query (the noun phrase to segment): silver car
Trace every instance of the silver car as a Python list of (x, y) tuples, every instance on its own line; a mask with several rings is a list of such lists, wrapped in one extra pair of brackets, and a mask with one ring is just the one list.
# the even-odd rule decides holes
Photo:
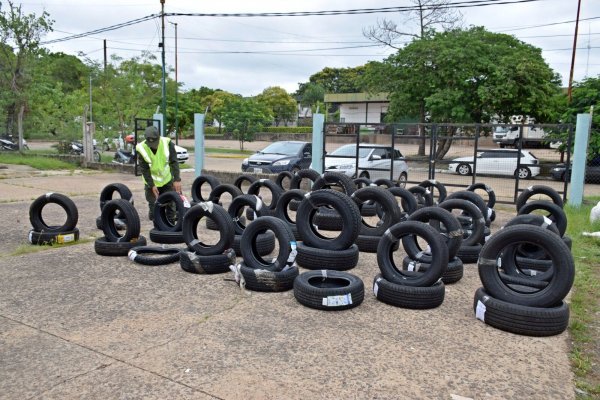
[(360, 144), (358, 148), (358, 169), (356, 164), (357, 156), (357, 149), (356, 144), (348, 144), (338, 148), (325, 156), (325, 171), (341, 172), (352, 178), (361, 177), (365, 177), (373, 181), (380, 178), (390, 179), (390, 173), (393, 165), (393, 170), (392, 179), (396, 181), (399, 186), (405, 186), (407, 180), (408, 168), (406, 161), (400, 151), (390, 146), (371, 144)]

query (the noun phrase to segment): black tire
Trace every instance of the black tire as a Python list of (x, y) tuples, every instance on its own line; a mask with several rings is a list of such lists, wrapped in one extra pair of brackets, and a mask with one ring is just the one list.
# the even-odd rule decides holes
[(171, 232), (173, 231), (160, 231), (154, 228), (149, 231), (149, 237), (152, 242), (162, 244), (174, 244), (185, 243), (185, 240), (181, 231)]
[(462, 210), (465, 215), (471, 218), (471, 224), (467, 230), (463, 229), (463, 232), (467, 232), (467, 236), (463, 235), (461, 246), (468, 246), (480, 243), (484, 240), (485, 219), (478, 208), (472, 203), (466, 200), (458, 199), (449, 199), (440, 203), (439, 207), (450, 212), (455, 209)]
[(119, 194), (120, 198), (127, 200), (134, 204), (133, 200), (133, 196), (131, 190), (125, 185), (121, 183), (112, 183), (105, 186), (100, 193), (100, 211), (103, 207), (108, 201), (112, 200), (115, 193)]
[(248, 190), (248, 195), (254, 195), (258, 196), (260, 192), (260, 188), (265, 188), (269, 190), (271, 194), (271, 201), (269, 204), (265, 203), (264, 204), (267, 209), (274, 211), (279, 198), (283, 194), (283, 190), (272, 181), (268, 179), (260, 179), (251, 184)]
[(187, 272), (199, 274), (216, 274), (230, 272), (229, 265), (235, 265), (235, 255), (228, 252), (221, 254), (206, 256), (200, 256), (193, 252), (182, 250), (180, 254), (180, 265), (183, 270)]
[[(184, 240), (188, 247), (193, 249), (197, 254), (205, 256), (219, 254), (232, 247), (235, 233), (233, 221), (225, 210), (220, 206), (211, 202), (203, 202), (197, 204), (188, 210), (183, 219), (182, 231)], [(197, 227), (200, 221), (204, 217), (209, 217), (215, 221), (219, 227), (219, 241), (213, 245), (208, 245), (202, 242), (197, 236)]]
[[(559, 236), (560, 236), (557, 225), (550, 219), (541, 215), (531, 214), (521, 214), (514, 217), (505, 224), (505, 227), (521, 224), (525, 224), (537, 226), (547, 229)], [(546, 257), (545, 251), (535, 244), (525, 244), (517, 246), (517, 250), (519, 255), (534, 259), (542, 259)], [(506, 259), (507, 257), (503, 256), (503, 262), (510, 263), (511, 261)], [(509, 268), (510, 268), (510, 265), (505, 265)]]
[[(284, 191), (289, 190), (291, 187), (291, 179), (293, 178), (293, 174), (291, 172), (287, 171), (281, 171), (277, 176), (274, 183)], [(285, 179), (289, 180), (288, 188), (284, 187), (283, 183)]]
[(487, 202), (487, 204), (486, 204), (489, 209), (493, 209), (496, 202), (496, 198), (494, 190), (489, 186), (486, 184), (482, 183), (478, 182), (480, 183), (474, 183), (467, 187), (466, 191), (471, 191), (476, 193), (476, 190), (484, 190), (486, 193), (488, 197)]
[[(448, 211), (439, 207), (425, 207), (416, 211), (408, 217), (408, 221), (417, 221), (432, 224), (439, 226), (436, 230), (440, 239), (446, 244), (448, 251), (448, 259), (453, 258), (462, 244), (462, 236), (463, 234), (461, 226), (456, 217)], [(423, 251), (418, 245), (413, 236), (404, 236), (402, 240), (403, 246), (407, 254), (413, 259), (420, 260), (423, 255)], [(443, 225), (444, 233), (440, 230)]]
[[(268, 231), (263, 234), (259, 234), (256, 238), (256, 249), (259, 255), (263, 256), (269, 254), (274, 250), (276, 242), (275, 240), (275, 236), (272, 231)], [(242, 235), (235, 234), (234, 241), (232, 247), (235, 252), (237, 256), (242, 257), (241, 243), (241, 239)]]
[[(441, 182), (434, 179), (429, 179), (419, 183), (419, 186), (424, 187), (430, 190), (434, 197), (434, 201), (438, 204), (442, 202), (446, 199), (447, 194), (447, 190), (445, 186)], [(436, 189), (438, 193), (436, 198), (434, 188)]]
[(367, 236), (381, 236), (390, 226), (400, 222), (401, 216), (401, 211), (394, 196), (390, 191), (380, 187), (373, 187), (369, 186), (355, 191), (351, 197), (357, 204), (360, 210), (365, 203), (371, 203), (376, 204), (377, 208), (381, 210), (379, 222), (376, 226), (370, 226), (361, 217), (361, 224), (359, 234)]
[[(287, 224), (275, 217), (267, 216), (258, 218), (246, 227), (241, 237), (240, 246), (245, 265), (249, 268), (271, 271), (282, 271), (287, 265), (291, 266), (295, 259), (295, 251), (296, 242), (293, 233)], [(269, 230), (273, 232), (279, 245), (279, 253), (276, 258), (269, 261), (265, 260), (258, 250), (258, 236), (265, 233)]]
[(192, 184), (191, 192), (193, 201), (196, 202), (205, 202), (209, 199), (205, 199), (202, 194), (202, 185), (207, 184), (211, 187), (211, 192), (215, 188), (220, 184), (219, 180), (215, 177), (210, 175), (201, 175), (196, 177)]
[(556, 190), (551, 187), (543, 185), (532, 185), (523, 190), (520, 195), (519, 195), (515, 204), (517, 212), (523, 207), (532, 196), (541, 194), (546, 196), (550, 198), (552, 202), (558, 206), (558, 207), (563, 208), (564, 206), (563, 200), (560, 194)]
[(244, 192), (242, 188), (243, 183), (247, 181), (250, 185), (255, 182), (257, 178), (251, 175), (248, 175), (244, 174), (239, 176), (234, 180), (234, 181), (233, 185), (240, 189), (240, 191)]
[(244, 207), (248, 207), (247, 210), (251, 212), (253, 218), (249, 218), (248, 211), (246, 214), (246, 220), (254, 220), (254, 213), (258, 217), (265, 216), (266, 207), (260, 198), (256, 195), (246, 194), (234, 198), (227, 211), (229, 218), (233, 223), (235, 234), (241, 235), (247, 227), (242, 215)]
[[(443, 273), (449, 259), (448, 254), (448, 246), (443, 242), (440, 233), (430, 226), (424, 223), (416, 221), (406, 221), (392, 226), (380, 240), (377, 253), (377, 262), (383, 276), (386, 280), (396, 283), (411, 286), (430, 286), (440, 279)], [(393, 257), (393, 249), (394, 243), (405, 238), (413, 236), (417, 235), (425, 240), (428, 244), (431, 250), (431, 263), (428, 269), (422, 273), (407, 273), (400, 267), (396, 266)]]
[(462, 246), (457, 250), (456, 256), (461, 259), (463, 263), (468, 264), (477, 263), (479, 258), (479, 254), (482, 248), (482, 244), (477, 244), (470, 246)]
[(313, 183), (321, 176), (318, 172), (312, 169), (303, 169), (295, 173), (290, 184), (290, 189), (299, 189), (303, 179), (309, 179)]
[(272, 271), (268, 270), (251, 268), (242, 263), (240, 267), (240, 272), (244, 279), (246, 289), (254, 291), (267, 292), (280, 292), (290, 290), (294, 287), (295, 278), (299, 275), (299, 269), (296, 267), (288, 267), (281, 271)]
[(287, 191), (281, 195), (277, 203), (275, 210), (275, 216), (288, 224), (292, 230), (296, 230), (297, 232), (296, 222), (290, 218), (288, 210), (291, 209), (292, 201), (300, 202), (305, 197), (303, 196), (307, 193), (303, 190), (299, 189), (292, 189)]
[(386, 189), (392, 188), (393, 187), (397, 187), (396, 183), (391, 180), (392, 179), (384, 178), (379, 178), (373, 181), (373, 182), (376, 186), (380, 186), (385, 188)]
[[(377, 253), (379, 242), (381, 240), (381, 236), (368, 236), (359, 234), (355, 242), (361, 252), (370, 253)], [(394, 251), (398, 250), (399, 246), (399, 242), (396, 242), (392, 248), (393, 252)]]
[(475, 193), (467, 190), (460, 191), (454, 192), (448, 195), (446, 199), (461, 199), (469, 201), (476, 205), (485, 219), (486, 223), (486, 227), (490, 225), (490, 220), (488, 216), (488, 209), (486, 204), (482, 197)]
[(404, 188), (398, 187), (392, 187), (387, 190), (395, 197), (400, 198), (400, 202), (401, 210), (409, 215), (418, 209), (418, 205), (417, 201), (414, 196), (411, 192)]
[(456, 167), (456, 171), (459, 175), (468, 176), (472, 174), (472, 169), (470, 165), (465, 163), (461, 163)]
[(230, 184), (220, 184), (214, 188), (209, 195), (208, 201), (212, 201), (213, 203), (217, 203), (221, 205), (220, 200), (221, 196), (226, 193), (230, 195), (232, 200), (239, 196), (241, 196), (243, 193), (239, 188), (234, 185)]
[[(500, 230), (488, 240), (481, 250), (478, 265), (479, 275), (485, 289), (492, 296), (504, 301), (531, 307), (552, 307), (560, 303), (568, 293), (574, 281), (574, 262), (572, 256), (564, 242), (554, 234), (543, 228), (529, 225), (515, 225)], [(553, 273), (546, 288), (533, 293), (523, 293), (512, 289), (505, 284), (500, 277), (497, 260), (501, 257), (503, 251), (511, 246), (531, 242), (541, 247), (548, 254), (553, 266)]]
[[(115, 199), (107, 202), (102, 209), (101, 216), (102, 229), (105, 236), (108, 241), (119, 242), (127, 242), (140, 236), (140, 219), (136, 209), (128, 200), (120, 199)], [(114, 219), (118, 217), (123, 218), (126, 222), (126, 228), (122, 235), (118, 230)]]
[(358, 177), (360, 178), (355, 178), (353, 181), (357, 189), (359, 189), (368, 186), (374, 185), (377, 186), (371, 180), (365, 177)]
[(538, 289), (544, 289), (548, 284), (548, 282), (543, 280), (535, 279), (529, 276), (522, 275), (518, 275), (506, 274), (500, 271), (499, 275), (502, 280), (507, 286), (512, 287), (511, 285), (527, 286)]
[[(168, 248), (153, 246), (136, 246), (129, 250), (128, 254), (128, 258), (132, 261), (140, 264), (152, 266), (164, 265), (180, 261), (180, 254), (181, 250), (176, 248)], [(156, 256), (149, 256), (146, 254), (154, 255)]]
[[(455, 257), (449, 261), (441, 278), (442, 282), (445, 284), (451, 284), (459, 281), (464, 276), (464, 265), (462, 261), (459, 257)], [(403, 268), (408, 271), (411, 272), (422, 270), (424, 271), (428, 269), (432, 258), (426, 258), (421, 261), (413, 260), (407, 256), (403, 259)]]
[[(156, 201), (154, 208), (153, 221), (155, 228), (161, 231), (181, 231), (181, 227), (183, 222), (183, 219), (189, 208), (184, 206), (183, 200), (180, 194), (174, 191), (169, 191), (160, 194)], [(169, 212), (171, 209), (170, 203), (174, 203), (176, 217), (176, 221), (170, 221)]]
[(373, 291), (376, 298), (384, 303), (398, 307), (412, 309), (431, 309), (440, 306), (443, 302), (445, 295), (445, 284), (441, 281), (437, 282), (430, 286), (421, 287), (409, 286), (394, 283), (387, 280), (380, 274), (376, 274), (373, 283)]
[[(47, 194), (40, 196), (30, 204), (29, 214), (30, 222), (34, 231), (50, 233), (51, 232), (69, 232), (74, 230), (78, 222), (78, 210), (74, 202), (67, 196), (57, 193), (47, 193)], [(45, 206), (51, 203), (59, 205), (66, 212), (66, 220), (64, 224), (59, 226), (51, 226), (47, 225), (42, 216), (42, 211)]]
[(498, 329), (509, 332), (524, 335), (540, 337), (557, 335), (567, 330), (569, 319), (569, 307), (564, 301), (560, 301), (557, 305), (543, 308), (513, 304), (493, 297), (482, 288), (478, 288), (475, 294), (473, 307), (477, 318), (483, 321), (487, 324)]
[(44, 245), (65, 244), (75, 242), (79, 240), (80, 234), (79, 229), (75, 227), (75, 229), (71, 231), (55, 232), (41, 232), (30, 230), (28, 235), (28, 239), (31, 244), (38, 245)]
[(146, 246), (147, 244), (146, 238), (144, 236), (140, 236), (127, 242), (122, 241), (120, 242), (110, 242), (104, 237), (96, 239), (94, 243), (94, 247), (96, 254), (104, 256), (127, 256), (130, 249), (137, 246)]
[(352, 179), (343, 173), (333, 172), (325, 172), (317, 178), (312, 187), (312, 191), (323, 189), (332, 189), (336, 187), (340, 188), (342, 192), (348, 195), (352, 195), (355, 191), (356, 187)]
[(357, 265), (359, 258), (359, 249), (357, 245), (353, 245), (349, 248), (344, 250), (327, 250), (308, 246), (302, 243), (297, 243), (297, 253), (296, 261), (298, 265), (306, 269), (315, 270), (321, 269), (325, 265), (331, 270), (342, 271), (352, 269)]
[[(309, 246), (333, 250), (343, 250), (349, 248), (355, 241), (359, 233), (360, 223), (360, 213), (357, 205), (350, 197), (344, 194), (333, 190), (324, 189), (319, 190), (307, 193), (298, 208), (296, 221), (298, 230), (305, 244)], [(329, 238), (321, 235), (313, 225), (312, 220), (319, 208), (326, 206), (330, 206), (335, 209), (340, 216), (343, 224), (343, 229), (337, 237), (333, 238)]]
[(323, 310), (343, 310), (356, 307), (361, 304), (364, 299), (364, 285), (361, 279), (356, 276), (349, 273), (340, 271), (321, 270), (319, 271), (311, 271), (303, 273), (296, 277), (293, 287), (296, 300), (300, 303), (308, 307)]
[[(217, 224), (211, 219), (210, 218), (206, 218), (206, 228), (210, 230), (219, 230), (219, 228)], [(246, 219), (243, 215), (239, 217), (239, 222), (245, 226), (246, 224)]]
[(414, 186), (407, 189), (414, 196), (417, 203), (417, 208), (429, 207), (434, 205), (434, 201), (432, 193), (427, 189), (423, 187), (419, 186)]
[(563, 209), (559, 206), (551, 202), (540, 200), (536, 201), (528, 202), (521, 207), (518, 212), (519, 215), (525, 214), (529, 214), (536, 210), (542, 210), (548, 212), (547, 218), (555, 222), (561, 237), (565, 234), (567, 227), (567, 217)]

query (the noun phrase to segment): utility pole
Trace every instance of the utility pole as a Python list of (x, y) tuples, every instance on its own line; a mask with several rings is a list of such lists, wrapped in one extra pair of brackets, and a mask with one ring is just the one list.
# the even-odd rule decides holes
[(162, 66), (162, 93), (161, 112), (163, 116), (163, 120), (161, 136), (165, 136), (166, 132), (166, 118), (167, 120), (166, 111), (166, 88), (165, 55), (165, 25), (164, 16), (165, 18), (164, 8), (165, 0), (160, 0), (161, 6), (161, 41), (160, 46), (162, 50), (161, 52)]
[(573, 80), (574, 68), (576, 52), (578, 29), (580, 14), (581, 0), (578, 0), (577, 14), (575, 28), (574, 40), (573, 47), (571, 64), (569, 81), (568, 86), (568, 103), (570, 103), (572, 99), (572, 84)]
[(90, 115), (90, 122), (93, 122), (93, 117), (92, 98), (92, 76), (90, 73), (89, 80), (89, 99), (90, 103), (89, 107)]
[(177, 27), (177, 23), (170, 23), (174, 25), (175, 31), (175, 88), (175, 132), (176, 134), (175, 139), (175, 143), (178, 144), (179, 129), (178, 128), (178, 53), (177, 49), (178, 44)]

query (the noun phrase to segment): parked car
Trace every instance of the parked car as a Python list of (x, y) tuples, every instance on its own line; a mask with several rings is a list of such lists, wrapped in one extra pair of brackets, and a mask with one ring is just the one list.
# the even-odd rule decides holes
[(242, 161), (241, 168), (243, 172), (266, 173), (278, 173), (284, 171), (295, 172), (301, 169), (309, 168), (312, 161), (312, 143), (301, 141), (278, 141), (271, 144)]
[[(476, 173), (481, 174), (512, 176), (519, 177), (519, 179), (527, 179), (539, 175), (540, 171), (539, 162), (535, 155), (529, 151), (525, 150), (521, 150), (519, 155), (519, 149), (490, 149), (478, 151), (476, 159)], [(448, 167), (449, 172), (456, 173), (463, 175), (471, 175), (475, 161), (473, 156), (452, 159)], [(520, 158), (520, 165), (517, 169), (517, 154)]]
[(177, 157), (178, 161), (180, 164), (184, 163), (189, 159), (189, 155), (187, 149), (183, 147), (176, 145), (175, 144), (175, 149), (177, 153)]
[(393, 165), (393, 177), (400, 186), (405, 186), (407, 180), (408, 170), (408, 166), (403, 156), (399, 150), (389, 146), (373, 144), (360, 144), (358, 148), (358, 171), (357, 168), (357, 149), (356, 144), (348, 144), (340, 147), (325, 156), (325, 171), (341, 172), (352, 178), (363, 177), (373, 180), (381, 178), (390, 179), (390, 171)]
[[(598, 155), (593, 158), (587, 162), (585, 172), (585, 181), (589, 183), (596, 183), (600, 184), (600, 155)], [(553, 179), (563, 181), (570, 176), (570, 171), (567, 173), (565, 164), (558, 164), (551, 169), (551, 175)]]

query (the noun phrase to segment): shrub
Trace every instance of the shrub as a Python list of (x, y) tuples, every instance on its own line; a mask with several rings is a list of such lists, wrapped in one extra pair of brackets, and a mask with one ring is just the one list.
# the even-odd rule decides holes
[(271, 133), (312, 133), (312, 127), (277, 127), (269, 126), (271, 127), (267, 127), (263, 128), (262, 132)]

